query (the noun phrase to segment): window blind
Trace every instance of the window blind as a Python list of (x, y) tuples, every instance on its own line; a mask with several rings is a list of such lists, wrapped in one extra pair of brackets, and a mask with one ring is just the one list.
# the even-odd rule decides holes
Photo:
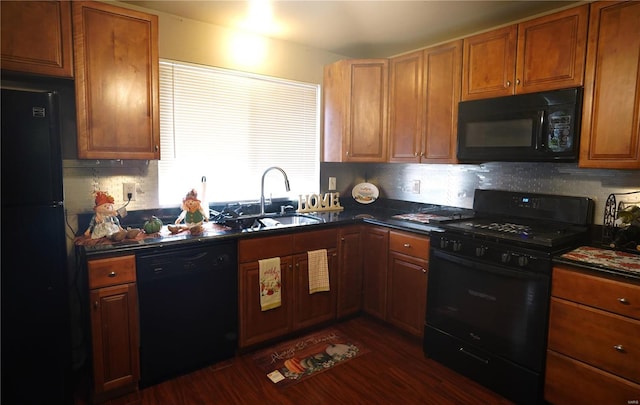
[(260, 196), (260, 180), (266, 168), (279, 165), (288, 175), (292, 191), (287, 194), (281, 173), (272, 170), (265, 178), (265, 193), (267, 198), (287, 197), (296, 200), (299, 194), (317, 193), (319, 189), (319, 160), (320, 146), (319, 123), (319, 85), (299, 82), (224, 69), (160, 60), (160, 120), (161, 158), (158, 164), (159, 202), (161, 206), (176, 206), (191, 188), (200, 189), (202, 176), (207, 179), (206, 200), (212, 202), (257, 201)]

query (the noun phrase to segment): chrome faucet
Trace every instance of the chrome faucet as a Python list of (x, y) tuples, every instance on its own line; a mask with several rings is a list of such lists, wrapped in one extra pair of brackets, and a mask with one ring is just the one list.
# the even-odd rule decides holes
[(279, 171), (283, 174), (284, 178), (286, 191), (289, 192), (290, 190), (290, 186), (287, 174), (283, 169), (279, 167), (274, 166), (266, 169), (262, 176), (261, 183), (261, 187), (260, 210), (260, 215), (265, 215), (265, 205), (264, 186), (264, 182), (266, 174), (270, 171), (275, 169)]

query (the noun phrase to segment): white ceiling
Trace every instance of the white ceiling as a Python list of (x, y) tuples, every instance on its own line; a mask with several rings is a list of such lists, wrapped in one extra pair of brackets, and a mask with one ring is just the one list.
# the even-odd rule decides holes
[[(327, 51), (352, 58), (370, 58), (391, 56), (483, 30), (569, 5), (577, 1), (463, 1), (459, 0), (441, 1), (404, 1), (400, 0), (384, 1), (272, 1), (273, 20), (279, 27), (278, 32), (270, 32), (263, 35)], [(229, 28), (237, 29), (247, 14), (247, 1), (173, 0), (157, 0), (141, 1), (133, 0), (124, 2), (146, 8)]]

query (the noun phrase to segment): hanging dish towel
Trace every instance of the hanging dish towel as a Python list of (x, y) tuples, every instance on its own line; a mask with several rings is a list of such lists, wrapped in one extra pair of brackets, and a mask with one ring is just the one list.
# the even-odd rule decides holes
[(281, 306), (281, 275), (280, 258), (276, 257), (262, 260), (259, 260), (259, 276), (260, 298), (261, 310), (264, 311), (279, 307)]
[(310, 294), (323, 291), (330, 291), (327, 255), (327, 249), (320, 249), (322, 250), (308, 251), (308, 267), (309, 289)]

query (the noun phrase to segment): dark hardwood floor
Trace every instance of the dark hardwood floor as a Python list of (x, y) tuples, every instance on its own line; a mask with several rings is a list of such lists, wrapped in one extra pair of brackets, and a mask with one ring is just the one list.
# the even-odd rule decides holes
[[(254, 363), (251, 353), (242, 354), (227, 362), (220, 363), (107, 402), (108, 405), (143, 405), (262, 404), (356, 404), (511, 404), (511, 402), (474, 382), (425, 357), (419, 340), (403, 335), (392, 328), (375, 320), (363, 316), (339, 323), (335, 327), (365, 345), (371, 351), (292, 386), (280, 388), (273, 384)], [(86, 399), (81, 395), (76, 404), (86, 403)]]

